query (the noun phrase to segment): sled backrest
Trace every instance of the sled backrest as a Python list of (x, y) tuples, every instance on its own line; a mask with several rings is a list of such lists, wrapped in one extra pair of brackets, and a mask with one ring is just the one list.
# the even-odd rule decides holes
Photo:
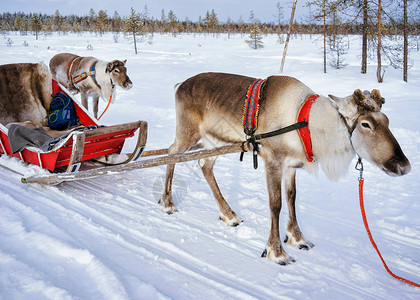
[(54, 80), (52, 80), (52, 93), (54, 94), (58, 92), (62, 92), (69, 96), (73, 101), (74, 106), (81, 125), (86, 126), (92, 125), (94, 126), (98, 126), (98, 124), (94, 117), (90, 115), (90, 114), (80, 103), (77, 99), (75, 99), (67, 89)]
[(21, 63), (17, 64), (0, 65), (0, 123), (4, 125), (13, 122), (19, 122), (32, 121), (35, 126), (47, 126), (47, 114), (51, 100), (52, 89), (51, 84), (51, 76), (45, 63)]

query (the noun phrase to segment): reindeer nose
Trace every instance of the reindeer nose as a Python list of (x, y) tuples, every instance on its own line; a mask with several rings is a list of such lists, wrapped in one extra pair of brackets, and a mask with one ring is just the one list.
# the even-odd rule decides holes
[(408, 173), (409, 173), (411, 169), (411, 165), (409, 161), (405, 156), (401, 158), (394, 156), (394, 157), (387, 161), (384, 166), (388, 170), (386, 171), (389, 175), (400, 176), (404, 175)]
[(409, 161), (407, 159), (407, 163), (404, 165), (399, 165), (399, 167), (398, 167), (400, 175), (404, 175), (410, 172), (411, 170), (411, 165)]
[(127, 79), (125, 83), (124, 82), (124, 86), (126, 89), (130, 89), (132, 86), (133, 85), (131, 80), (128, 78)]

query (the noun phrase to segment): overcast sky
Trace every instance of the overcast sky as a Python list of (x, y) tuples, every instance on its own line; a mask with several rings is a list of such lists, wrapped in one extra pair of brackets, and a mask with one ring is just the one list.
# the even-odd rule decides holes
[[(71, 14), (82, 15), (88, 15), (91, 7), (97, 12), (102, 9), (112, 16), (116, 10), (122, 16), (127, 16), (130, 12), (131, 6), (138, 12), (143, 12), (146, 5), (150, 16), (160, 19), (161, 15), (161, 10), (164, 9), (166, 14), (171, 10), (173, 11), (179, 20), (183, 20), (187, 17), (193, 21), (197, 21), (200, 16), (204, 16), (207, 10), (214, 9), (218, 17), (220, 22), (226, 22), (229, 16), (233, 21), (237, 21), (241, 17), (245, 22), (249, 22), (250, 10), (254, 12), (256, 18), (263, 22), (273, 22), (277, 23), (277, 2), (279, 2), (283, 8), (283, 23), (288, 23), (290, 16), (292, 0), (115, 0), (113, 1), (105, 0), (0, 0), (0, 12), (27, 12), (53, 14), (58, 9), (61, 15), (67, 15)], [(307, 9), (303, 7), (307, 0), (298, 0), (296, 15), (299, 20), (305, 17)]]

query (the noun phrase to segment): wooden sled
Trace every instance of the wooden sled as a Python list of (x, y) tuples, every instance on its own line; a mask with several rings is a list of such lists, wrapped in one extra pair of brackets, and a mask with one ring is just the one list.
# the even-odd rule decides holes
[[(129, 155), (123, 156), (119, 163), (127, 163), (138, 158), (141, 154), (145, 146), (147, 138), (147, 122), (140, 121), (105, 127), (101, 127), (95, 118), (62, 86), (49, 78), (49, 72), (43, 64), (14, 64), (0, 66), (0, 92), (3, 97), (0, 104), (0, 154), (6, 154), (17, 158), (25, 162), (39, 166), (52, 172), (64, 171), (66, 173), (76, 172), (84, 161), (114, 154), (120, 154), (126, 139), (134, 136), (135, 132), (138, 131), (137, 143), (134, 151)], [(19, 152), (12, 154), (7, 128), (3, 122), (25, 124), (29, 121), (36, 126), (45, 125), (45, 120), (41, 120), (40, 116), (47, 116), (51, 94), (59, 91), (63, 92), (72, 98), (81, 127), (89, 126), (95, 129), (80, 131), (72, 131), (64, 140), (59, 142), (52, 150), (46, 152), (34, 147), (28, 147)], [(22, 105), (13, 107), (12, 103), (18, 103), (23, 100), (27, 102), (23, 112)], [(47, 133), (52, 132), (45, 126)], [(48, 82), (41, 80), (46, 77)], [(53, 132), (57, 136), (57, 131)]]

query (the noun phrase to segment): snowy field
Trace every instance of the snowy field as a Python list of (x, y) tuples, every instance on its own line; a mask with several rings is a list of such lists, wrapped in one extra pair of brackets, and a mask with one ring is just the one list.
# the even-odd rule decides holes
[[(21, 185), (19, 175), (0, 169), (0, 299), (420, 299), (420, 290), (393, 279), (387, 274), (368, 239), (359, 210), (357, 172), (350, 166), (348, 174), (338, 182), (329, 181), (322, 173), (314, 177), (300, 169), (297, 176), (297, 211), (302, 231), (315, 247), (308, 252), (285, 246), (285, 251), (297, 260), (289, 266), (280, 266), (260, 257), (268, 237), (270, 222), (264, 168), (253, 170), (250, 155), (240, 164), (238, 155), (220, 156), (214, 170), (225, 199), (244, 221), (239, 227), (228, 227), (218, 219), (218, 208), (196, 162), (180, 164), (176, 167), (174, 199), (180, 212), (168, 216), (157, 203), (162, 190), (163, 166), (55, 186)], [(147, 39), (138, 45), (139, 53), (135, 55), (132, 40), (121, 36), (117, 44), (110, 33), (101, 37), (87, 33), (80, 35), (42, 37), (37, 42), (33, 36), (7, 35), (0, 42), (0, 64), (44, 61), (47, 65), (51, 57), (60, 52), (70, 52), (85, 56), (94, 56), (104, 60), (127, 59), (128, 74), (135, 85), (128, 92), (118, 88), (116, 101), (101, 120), (107, 126), (141, 119), (149, 122), (148, 149), (166, 148), (173, 142), (175, 130), (174, 85), (197, 73), (209, 71), (229, 72), (264, 78), (279, 72), (283, 47), (274, 36), (264, 37), (264, 49), (252, 51), (239, 35), (229, 39), (223, 35), (219, 37), (183, 35), (177, 37), (156, 35), (150, 44)], [(349, 65), (341, 70), (328, 69), (328, 74), (323, 74), (321, 41), (315, 42), (305, 37), (291, 40), (284, 73), (296, 77), (320, 94), (349, 95), (356, 89), (379, 89), (386, 100), (383, 110), (389, 117), (391, 128), (412, 165), (412, 172), (402, 177), (389, 177), (373, 165), (365, 163), (365, 196), (367, 216), (375, 239), (390, 268), (397, 274), (416, 282), (420, 282), (420, 95), (420, 52), (412, 51), (411, 58), (415, 63), (409, 74), (409, 84), (402, 81), (402, 71), (387, 68), (384, 84), (376, 83), (376, 65), (371, 62), (366, 75), (360, 73), (360, 41), (358, 37), (351, 38), (351, 48), (346, 60)], [(27, 175), (43, 173), (38, 167), (24, 165), (17, 160), (2, 156), (0, 163)], [(281, 224), (283, 240), (287, 219), (286, 206), (283, 202)], [(126, 144), (127, 153), (135, 145), (133, 140)], [(10, 48), (6, 45), (8, 37), (14, 42)], [(100, 112), (107, 104), (102, 101)]]

